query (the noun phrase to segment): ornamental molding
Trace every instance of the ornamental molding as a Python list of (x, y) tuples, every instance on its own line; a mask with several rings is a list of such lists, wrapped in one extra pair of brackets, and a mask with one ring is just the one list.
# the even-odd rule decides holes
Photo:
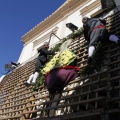
[(101, 4), (100, 0), (97, 0), (95, 1), (89, 5), (80, 10), (80, 14), (83, 16), (84, 16), (89, 13), (95, 9), (100, 7), (101, 5)]
[(28, 42), (29, 41), (30, 41), (38, 35), (38, 34), (43, 33), (44, 33), (50, 29), (55, 26), (60, 22), (67, 16), (72, 13), (76, 10), (83, 6), (83, 4), (87, 4), (85, 3), (92, 1), (90, 0), (69, 0), (67, 1), (53, 13), (43, 21), (41, 22), (28, 32), (23, 36), (22, 35), (22, 40), (24, 44)]

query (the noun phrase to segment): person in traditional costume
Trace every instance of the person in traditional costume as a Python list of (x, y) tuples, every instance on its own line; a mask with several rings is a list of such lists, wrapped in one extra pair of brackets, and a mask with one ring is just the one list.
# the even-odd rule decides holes
[(119, 38), (115, 35), (109, 32), (108, 31), (105, 26), (106, 25), (106, 21), (105, 19), (93, 18), (84, 17), (82, 18), (84, 33), (85, 41), (86, 39), (89, 43), (88, 52), (88, 64), (91, 63), (92, 63), (93, 59), (93, 54), (96, 48), (99, 41), (103, 44), (104, 43), (110, 41), (112, 41), (116, 43), (120, 46), (120, 42)]
[(25, 84), (28, 88), (29, 87), (31, 83), (33, 86), (36, 82), (37, 78), (38, 78), (40, 69), (43, 68), (43, 67), (48, 60), (47, 56), (50, 55), (55, 55), (55, 52), (51, 51), (48, 51), (49, 47), (49, 43), (47, 42), (45, 42), (42, 48), (38, 51), (39, 55), (38, 56), (35, 63), (35, 69), (33, 73), (33, 74), (30, 75), (28, 80), (27, 80)]

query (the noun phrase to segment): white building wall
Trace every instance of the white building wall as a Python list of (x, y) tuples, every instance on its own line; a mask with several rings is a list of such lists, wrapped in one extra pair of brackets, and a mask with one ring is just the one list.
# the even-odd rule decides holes
[[(67, 23), (71, 23), (78, 27), (78, 30), (81, 26), (82, 28), (81, 20), (80, 11), (78, 10), (68, 16), (67, 21)], [(68, 35), (73, 32), (68, 28), (66, 26), (65, 30), (66, 28), (65, 35), (66, 36)]]
[(32, 42), (24, 46), (19, 59), (18, 62), (21, 63), (25, 62), (26, 60), (30, 59), (33, 51), (33, 43)]
[(59, 33), (61, 40), (64, 36), (65, 37), (66, 28), (66, 24), (67, 22), (68, 16), (67, 16), (63, 18), (61, 24), (59, 28), (60, 28)]

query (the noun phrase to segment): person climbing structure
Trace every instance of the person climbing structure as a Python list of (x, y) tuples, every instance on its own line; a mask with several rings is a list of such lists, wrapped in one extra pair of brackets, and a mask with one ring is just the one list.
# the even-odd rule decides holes
[(88, 64), (92, 63), (93, 59), (93, 54), (96, 48), (99, 41), (103, 44), (103, 43), (108, 41), (112, 41), (116, 43), (120, 46), (120, 42), (119, 38), (115, 35), (109, 32), (108, 31), (105, 26), (106, 22), (106, 20), (105, 19), (93, 18), (83, 17), (82, 19), (83, 25), (85, 41), (86, 39), (89, 43), (88, 52)]
[(44, 47), (39, 50), (39, 52), (38, 50), (39, 54), (36, 60), (35, 65), (35, 69), (33, 73), (33, 74), (30, 75), (28, 80), (27, 80), (25, 84), (28, 88), (32, 83), (33, 86), (36, 82), (37, 78), (38, 78), (40, 69), (44, 67), (43, 66), (47, 61), (48, 60), (47, 57), (49, 55), (55, 55), (55, 52), (49, 51), (48, 52), (49, 44), (48, 42), (45, 42), (43, 46)]

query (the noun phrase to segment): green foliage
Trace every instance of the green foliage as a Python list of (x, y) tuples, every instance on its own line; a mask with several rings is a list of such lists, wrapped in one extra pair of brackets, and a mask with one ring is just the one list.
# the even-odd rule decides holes
[(50, 50), (55, 52), (59, 51), (59, 49), (62, 44), (63, 43), (69, 39), (73, 39), (78, 38), (83, 34), (83, 28), (80, 28), (80, 29), (74, 32), (73, 32), (69, 35), (68, 36), (63, 38), (60, 43), (56, 44), (54, 48), (53, 48)]
[(36, 81), (35, 85), (32, 86), (33, 91), (34, 91), (38, 90), (39, 86), (45, 85), (44, 84), (44, 75), (40, 73), (39, 72), (39, 76)]
[(50, 50), (55, 52), (60, 50), (59, 49), (62, 43), (57, 43), (59, 44), (56, 44), (54, 48), (53, 48)]
[(70, 35), (72, 39), (79, 38), (83, 33), (83, 28), (80, 28), (80, 29), (76, 31)]
[(69, 39), (65, 37), (62, 39), (62, 43), (63, 43)]
[(101, 68), (101, 66), (103, 63), (103, 61), (105, 58), (104, 52), (102, 48), (102, 45), (99, 41), (98, 47), (97, 45), (96, 52), (94, 54), (93, 58), (93, 62), (85, 67), (81, 69), (80, 70), (78, 74), (81, 75), (88, 75), (88, 76), (96, 71), (97, 72), (99, 72)]

